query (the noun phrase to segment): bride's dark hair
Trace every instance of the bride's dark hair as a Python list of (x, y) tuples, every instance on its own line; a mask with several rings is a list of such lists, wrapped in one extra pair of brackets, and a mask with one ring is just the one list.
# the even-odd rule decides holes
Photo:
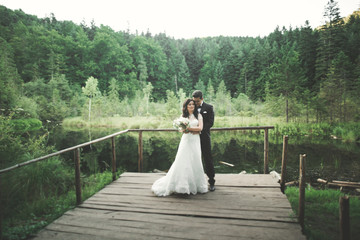
[(198, 110), (194, 100), (189, 98), (190, 99), (186, 99), (183, 104), (182, 115), (184, 118), (188, 118), (189, 117), (189, 113), (187, 109), (188, 104), (191, 102), (193, 102), (195, 106), (194, 111), (193, 113), (197, 120), (198, 116)]

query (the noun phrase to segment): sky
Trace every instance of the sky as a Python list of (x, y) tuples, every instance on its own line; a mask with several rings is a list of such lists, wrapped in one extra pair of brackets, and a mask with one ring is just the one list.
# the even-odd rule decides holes
[[(325, 23), (323, 15), (326, 4), (330, 0), (103, 0), (99, 1), (87, 0), (0, 0), (0, 4), (13, 10), (22, 9), (25, 13), (38, 16), (40, 18), (49, 17), (52, 12), (57, 20), (70, 20), (79, 25), (83, 20), (89, 26), (93, 19), (96, 26), (105, 25), (116, 31), (124, 31), (128, 30), (132, 33), (140, 33), (149, 31), (152, 35), (163, 33), (176, 39), (188, 39), (198, 37), (221, 36), (264, 37), (274, 31), (278, 25), (281, 30), (284, 25), (287, 29), (304, 26), (307, 19), (311, 27), (315, 28)], [(337, 0), (341, 17), (347, 16), (360, 8), (360, 0)]]

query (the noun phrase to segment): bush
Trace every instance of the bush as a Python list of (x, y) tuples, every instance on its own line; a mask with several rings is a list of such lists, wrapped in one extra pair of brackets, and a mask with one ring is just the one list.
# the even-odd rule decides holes
[(14, 131), (17, 132), (24, 132), (38, 130), (42, 127), (42, 123), (41, 121), (37, 119), (32, 118), (30, 119), (15, 119), (11, 121), (13, 128)]

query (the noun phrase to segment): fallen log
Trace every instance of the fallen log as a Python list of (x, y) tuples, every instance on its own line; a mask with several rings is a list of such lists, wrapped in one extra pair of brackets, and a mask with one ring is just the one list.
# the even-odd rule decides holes
[(327, 184), (330, 186), (337, 187), (343, 187), (356, 188), (360, 188), (360, 184), (355, 182), (338, 181), (335, 180), (331, 182), (327, 181), (323, 179), (319, 178), (318, 180), (317, 178), (317, 182)]
[(232, 167), (234, 167), (234, 165), (226, 162), (220, 161), (219, 162), (219, 163)]
[(329, 182), (323, 179), (319, 178), (318, 177), (317, 182), (326, 184)]
[(358, 182), (343, 181), (333, 180), (332, 182), (336, 183), (349, 184), (354, 185), (358, 185), (360, 188), (360, 183)]
[(299, 182), (297, 181), (293, 181), (285, 183), (285, 186), (298, 186), (299, 184)]

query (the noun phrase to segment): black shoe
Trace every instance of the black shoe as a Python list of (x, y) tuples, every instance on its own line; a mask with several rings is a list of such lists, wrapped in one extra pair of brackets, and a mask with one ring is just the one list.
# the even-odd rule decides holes
[(209, 190), (211, 191), (215, 191), (215, 186), (214, 185), (210, 185)]

